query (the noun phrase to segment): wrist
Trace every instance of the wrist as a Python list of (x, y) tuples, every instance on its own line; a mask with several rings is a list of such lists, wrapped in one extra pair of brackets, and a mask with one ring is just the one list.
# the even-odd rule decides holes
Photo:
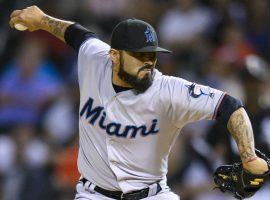
[(252, 147), (247, 147), (239, 145), (238, 147), (239, 149), (239, 155), (240, 153), (241, 160), (243, 164), (248, 163), (246, 164), (256, 161), (257, 157), (257, 155), (256, 155), (254, 147), (250, 146)]
[(49, 28), (49, 23), (48, 22), (50, 18), (50, 16), (44, 13), (43, 13), (40, 18), (40, 29), (45, 31), (49, 31), (50, 27)]
[(259, 157), (256, 156), (252, 157), (248, 159), (243, 161), (244, 164), (248, 164), (256, 160), (257, 160), (257, 158)]

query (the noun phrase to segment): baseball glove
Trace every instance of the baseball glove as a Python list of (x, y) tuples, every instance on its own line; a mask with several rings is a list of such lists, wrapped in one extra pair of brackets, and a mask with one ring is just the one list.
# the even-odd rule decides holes
[[(254, 195), (270, 177), (270, 170), (262, 175), (258, 175), (252, 174), (244, 170), (241, 162), (237, 163), (232, 164), (234, 165), (225, 165), (218, 167), (213, 175), (216, 186), (215, 188), (219, 188), (222, 192), (224, 192), (228, 191), (232, 193), (236, 199), (243, 199), (248, 198)], [(266, 155), (262, 153), (258, 150), (256, 150), (256, 153), (258, 157), (260, 157), (266, 161), (268, 165), (269, 170), (270, 168), (270, 160)]]

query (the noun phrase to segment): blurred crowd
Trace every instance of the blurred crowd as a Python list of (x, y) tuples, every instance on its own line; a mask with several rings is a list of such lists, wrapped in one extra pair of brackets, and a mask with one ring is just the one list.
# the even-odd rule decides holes
[[(75, 186), (79, 176), (76, 166), (78, 146), (78, 117), (79, 95), (77, 80), (76, 54), (71, 48), (47, 33), (40, 31), (32, 33), (15, 31), (8, 27), (9, 16), (13, 9), (20, 9), (34, 4), (39, 6), (46, 13), (55, 17), (78, 22), (97, 34), (99, 38), (109, 43), (112, 29), (121, 20), (133, 17), (147, 21), (156, 28), (160, 45), (173, 51), (174, 55), (159, 55), (157, 68), (163, 73), (183, 78), (222, 90), (242, 100), (252, 122), (257, 148), (270, 155), (270, 79), (269, 75), (270, 65), (270, 1), (264, 0), (118, 0), (0, 0), (0, 60), (0, 200), (68, 200), (74, 198)], [(236, 146), (227, 130), (226, 125), (211, 121), (202, 121), (186, 126), (181, 132), (170, 156), (168, 179), (169, 186), (185, 200), (231, 200), (229, 196), (213, 190), (212, 173), (218, 165), (232, 163), (239, 160)], [(267, 200), (270, 195), (270, 186), (268, 185), (252, 199)]]

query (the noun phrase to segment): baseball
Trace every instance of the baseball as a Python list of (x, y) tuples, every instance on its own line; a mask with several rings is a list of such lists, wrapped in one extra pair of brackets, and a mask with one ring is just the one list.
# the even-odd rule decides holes
[(15, 24), (14, 26), (17, 30), (22, 31), (24, 31), (28, 29), (27, 27), (21, 24)]

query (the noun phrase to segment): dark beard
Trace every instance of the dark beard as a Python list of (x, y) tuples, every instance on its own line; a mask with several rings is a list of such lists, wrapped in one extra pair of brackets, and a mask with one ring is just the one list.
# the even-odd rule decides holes
[[(132, 75), (128, 73), (124, 70), (123, 59), (122, 61), (122, 57), (120, 54), (120, 66), (118, 74), (119, 78), (120, 78), (127, 83), (133, 87), (138, 93), (142, 93), (144, 92), (152, 85), (153, 81), (153, 68), (150, 74), (149, 73), (145, 75), (142, 79), (137, 78), (137, 76), (136, 75)], [(143, 66), (138, 72), (137, 74), (141, 71), (146, 68), (147, 68), (151, 67), (147, 65), (148, 66)]]

